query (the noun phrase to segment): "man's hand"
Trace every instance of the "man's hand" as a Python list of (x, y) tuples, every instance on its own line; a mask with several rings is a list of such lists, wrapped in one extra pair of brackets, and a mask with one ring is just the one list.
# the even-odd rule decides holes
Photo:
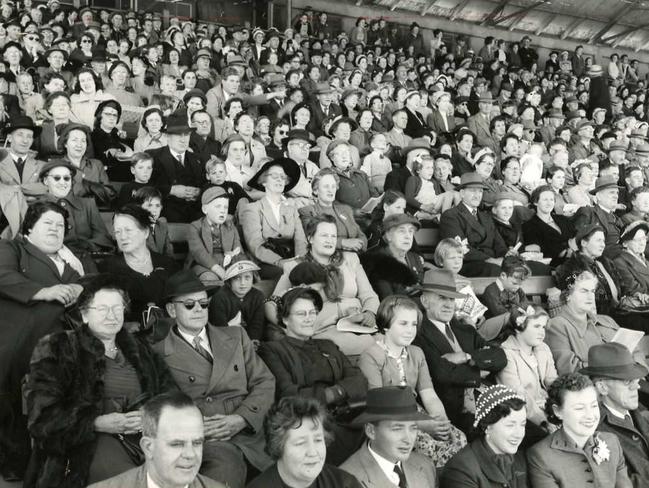
[(247, 422), (239, 414), (227, 415), (216, 414), (216, 415), (204, 418), (204, 434), (207, 439), (211, 439), (223, 441), (230, 439), (242, 430), (247, 427)]
[(345, 238), (343, 239), (342, 240), (342, 247), (346, 250), (357, 252), (363, 249), (363, 242), (361, 239), (355, 238)]
[(182, 185), (173, 185), (170, 190), (170, 194), (178, 198), (189, 200), (195, 200), (200, 193), (200, 189), (195, 187), (188, 186)]
[(452, 352), (454, 353), (449, 353), (442, 355), (442, 359), (443, 358), (452, 363), (457, 365), (462, 364), (468, 363), (471, 359), (470, 354), (463, 352)]

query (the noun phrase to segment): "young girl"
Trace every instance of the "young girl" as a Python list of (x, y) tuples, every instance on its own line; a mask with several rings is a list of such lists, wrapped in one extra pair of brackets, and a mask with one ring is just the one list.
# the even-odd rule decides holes
[(173, 248), (170, 239), (168, 225), (166, 218), (160, 216), (162, 209), (162, 196), (159, 190), (150, 186), (144, 186), (135, 192), (133, 196), (133, 202), (148, 211), (151, 215), (151, 230), (147, 239), (147, 247), (153, 251), (173, 258)]
[(414, 301), (404, 296), (393, 295), (384, 299), (377, 312), (376, 319), (379, 330), (383, 335), (360, 355), (359, 367), (367, 379), (369, 389), (387, 386), (408, 386), (414, 390), (420, 409), (431, 416), (434, 420), (420, 422), (414, 450), (432, 459), (438, 469), (443, 467), (449, 459), (466, 444), (466, 436), (449, 422), (442, 402), (435, 391), (423, 351), (412, 343), (417, 333), (422, 317), (422, 312)]
[(415, 213), (415, 217), (421, 220), (437, 220), (442, 213), (453, 206), (454, 192), (444, 192), (442, 188), (433, 181), (433, 177), (435, 170), (435, 160), (430, 156), (423, 156), (420, 161), (416, 162), (414, 166), (415, 175), (409, 177), (406, 183), (405, 194), (408, 204), (420, 210)]

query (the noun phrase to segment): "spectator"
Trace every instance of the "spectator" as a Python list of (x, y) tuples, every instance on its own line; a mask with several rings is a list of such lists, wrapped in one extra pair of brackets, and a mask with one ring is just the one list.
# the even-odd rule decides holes
[(163, 131), (165, 123), (165, 118), (161, 109), (156, 107), (151, 107), (146, 110), (143, 115), (141, 121), (141, 126), (143, 131), (134, 142), (133, 148), (135, 153), (143, 151), (161, 148), (168, 144), (167, 135)]

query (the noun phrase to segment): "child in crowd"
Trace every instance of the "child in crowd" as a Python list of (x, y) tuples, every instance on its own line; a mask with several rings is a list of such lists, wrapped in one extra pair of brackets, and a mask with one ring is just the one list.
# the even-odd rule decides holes
[(409, 177), (406, 183), (405, 192), (406, 199), (409, 205), (421, 209), (415, 213), (415, 217), (421, 220), (438, 220), (441, 213), (447, 210), (453, 206), (454, 192), (445, 192), (433, 178), (435, 167), (435, 159), (431, 156), (423, 156), (420, 161), (416, 161), (413, 169), (415, 174)]
[(209, 323), (215, 326), (228, 326), (239, 325), (245, 328), (250, 338), (257, 344), (263, 340), (274, 340), (280, 337), (268, 338), (264, 306), (265, 297), (262, 291), (253, 287), (254, 282), (258, 280), (257, 272), (259, 268), (255, 263), (246, 259), (231, 263), (227, 268), (223, 277), (224, 284), (211, 299), (209, 310)]
[(118, 209), (127, 204), (133, 202), (136, 191), (148, 185), (150, 179), (152, 174), (153, 161), (153, 157), (147, 153), (143, 152), (139, 152), (134, 154), (131, 158), (130, 170), (135, 180), (124, 184), (121, 188), (116, 204), (116, 208)]
[(224, 189), (229, 199), (228, 215), (234, 215), (240, 200), (251, 201), (250, 197), (242, 187), (238, 183), (231, 181), (226, 181), (226, 171), (225, 162), (214, 156), (205, 163), (206, 177), (209, 182), (204, 189), (204, 191), (212, 187), (219, 187)]
[(201, 198), (201, 209), (205, 216), (191, 223), (188, 232), (188, 242), (189, 252), (187, 257), (186, 268), (191, 268), (203, 283), (208, 283), (212, 284), (223, 279), (225, 275), (225, 270), (231, 262), (233, 257), (241, 253), (241, 242), (239, 233), (228, 211), (230, 200), (225, 188), (220, 187), (207, 188)]
[(376, 133), (370, 137), (370, 145), (372, 149), (371, 153), (364, 157), (360, 170), (367, 174), (371, 185), (381, 194), (384, 190), (384, 185), (387, 174), (392, 171), (392, 165), (390, 159), (386, 156), (389, 146), (385, 135), (381, 133)]
[(487, 316), (492, 317), (509, 312), (517, 308), (525, 308), (530, 304), (522, 288), (523, 282), (530, 276), (531, 272), (524, 260), (520, 257), (516, 255), (511, 255), (503, 258), (500, 275), (495, 281), (486, 287), (482, 297), (482, 301), (488, 308)]
[(162, 205), (162, 196), (159, 190), (150, 186), (145, 186), (135, 191), (132, 201), (146, 210), (151, 214), (151, 229), (147, 241), (147, 247), (152, 251), (171, 257), (173, 257), (173, 249), (169, 235), (168, 223), (165, 217), (161, 217)]

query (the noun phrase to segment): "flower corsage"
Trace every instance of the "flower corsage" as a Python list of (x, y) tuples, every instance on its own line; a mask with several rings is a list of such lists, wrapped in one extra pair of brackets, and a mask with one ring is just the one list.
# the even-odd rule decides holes
[(605, 461), (608, 461), (610, 458), (610, 451), (605, 441), (598, 436), (596, 436), (594, 441), (595, 445), (594, 444), (592, 456), (594, 460), (598, 465)]

